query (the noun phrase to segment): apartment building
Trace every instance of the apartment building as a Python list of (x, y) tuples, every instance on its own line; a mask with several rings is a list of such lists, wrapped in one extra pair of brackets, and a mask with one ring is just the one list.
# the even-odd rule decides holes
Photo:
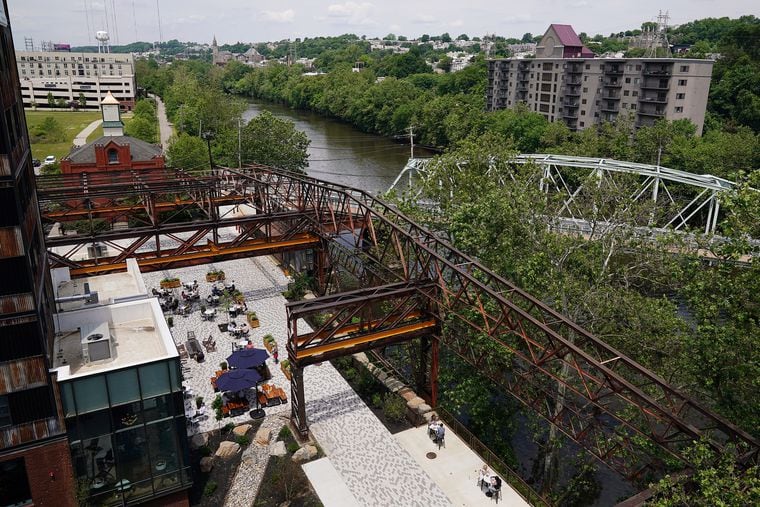
[(66, 507), (75, 505), (72, 465), (58, 390), (49, 372), (54, 333), (50, 304), (53, 300), (47, 255), (37, 203), (35, 181), (21, 95), (6, 0), (0, 6), (0, 279), (0, 426), (0, 505), (56, 505)]
[(49, 93), (57, 101), (80, 103), (81, 94), (85, 99), (84, 108), (97, 109), (109, 90), (125, 110), (130, 110), (134, 107), (136, 91), (133, 56), (129, 54), (101, 53), (80, 53), (57, 51), (17, 51), (16, 58), (19, 78), (21, 82), (24, 107), (49, 107)]
[(662, 118), (669, 120), (687, 119), (696, 125), (698, 134), (702, 133), (713, 64), (711, 60), (660, 58), (592, 58), (569, 25), (551, 25), (537, 48), (535, 59), (490, 59), (486, 102), (488, 111), (515, 107), (521, 102), (532, 110), (542, 114), (550, 121), (565, 121), (571, 130), (580, 130), (605, 121), (614, 121), (621, 114), (630, 115), (637, 127), (647, 126)]

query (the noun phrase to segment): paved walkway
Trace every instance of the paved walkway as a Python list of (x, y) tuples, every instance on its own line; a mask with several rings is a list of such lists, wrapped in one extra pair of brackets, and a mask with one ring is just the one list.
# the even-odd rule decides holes
[[(309, 366), (304, 373), (307, 417), (311, 431), (343, 483), (362, 506), (448, 506), (452, 503), (409, 453), (405, 451), (335, 369), (327, 362), (317, 366)], [(282, 354), (286, 349), (286, 325), (285, 300), (279, 292), (285, 290), (288, 279), (279, 271), (270, 256), (217, 263), (213, 266), (224, 270), (228, 281), (234, 280), (236, 287), (245, 294), (249, 309), (256, 311), (262, 326), (253, 330), (251, 336), (255, 345), (261, 347), (263, 334), (273, 333)], [(215, 323), (203, 322), (197, 310), (188, 317), (175, 316), (172, 331), (176, 343), (184, 342), (188, 331), (194, 331), (199, 341), (211, 334), (217, 341), (217, 352), (207, 353), (204, 363), (188, 362), (183, 384), (203, 397), (209, 411), (214, 398), (209, 379), (232, 350), (232, 337), (218, 330), (216, 323), (226, 322), (226, 316), (218, 315)], [(143, 274), (147, 289), (158, 287), (160, 279), (170, 275), (180, 277), (183, 282), (198, 280), (202, 299), (210, 292), (210, 284), (205, 282), (205, 274), (211, 266), (207, 265)], [(219, 424), (211, 413), (191, 433), (215, 429), (231, 420), (226, 418)], [(274, 384), (285, 387), (289, 396), (288, 384), (281, 371), (270, 359), (268, 363)], [(286, 404), (266, 409), (267, 418), (290, 413), (290, 401)], [(231, 419), (237, 424), (249, 419), (247, 414)]]
[(151, 95), (151, 97), (155, 99), (157, 106), (157, 115), (159, 123), (160, 143), (164, 151), (167, 150), (169, 138), (173, 135), (172, 127), (168, 119), (165, 106), (160, 97), (156, 95)]
[(73, 147), (79, 147), (85, 145), (87, 142), (87, 137), (102, 123), (102, 119), (98, 119), (91, 123), (86, 127), (77, 135), (73, 141)]

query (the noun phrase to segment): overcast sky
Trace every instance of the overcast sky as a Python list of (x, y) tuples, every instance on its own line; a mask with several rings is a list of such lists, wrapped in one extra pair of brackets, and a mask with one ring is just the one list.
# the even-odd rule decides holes
[(112, 42), (121, 44), (137, 41), (157, 41), (161, 32), (163, 40), (176, 39), (183, 41), (209, 42), (215, 33), (218, 43), (253, 42), (349, 33), (371, 36), (383, 36), (391, 32), (413, 37), (426, 33), (432, 35), (448, 32), (454, 37), (462, 33), (481, 36), (486, 33), (518, 37), (525, 33), (543, 34), (550, 23), (572, 24), (578, 33), (606, 34), (639, 27), (642, 22), (654, 20), (659, 10), (669, 10), (672, 25), (706, 17), (736, 17), (747, 14), (760, 15), (760, 2), (753, 0), (548, 0), (534, 2), (467, 0), (374, 0), (370, 1), (308, 0), (158, 0), (162, 27), (159, 33), (157, 0), (8, 0), (15, 45), (22, 48), (26, 37), (33, 37), (36, 45), (43, 40), (81, 45), (94, 43), (94, 31), (109, 29)]

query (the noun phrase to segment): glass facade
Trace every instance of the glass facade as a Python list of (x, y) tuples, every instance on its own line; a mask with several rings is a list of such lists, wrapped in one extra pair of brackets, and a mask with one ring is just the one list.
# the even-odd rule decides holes
[(137, 366), (71, 380), (61, 384), (61, 395), (75, 471), (81, 489), (89, 490), (90, 503), (97, 505), (117, 505), (143, 502), (152, 497), (190, 486), (190, 477), (186, 425), (178, 361), (174, 359)]

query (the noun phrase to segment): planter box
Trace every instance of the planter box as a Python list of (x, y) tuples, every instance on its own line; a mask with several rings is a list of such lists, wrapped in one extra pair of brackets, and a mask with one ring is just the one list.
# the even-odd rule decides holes
[(260, 322), (258, 318), (256, 318), (246, 317), (248, 325), (252, 328), (256, 328), (260, 327)]
[(209, 282), (213, 282), (218, 281), (225, 280), (225, 274), (223, 273), (207, 273), (206, 276), (206, 281)]
[(289, 382), (291, 379), (291, 372), (289, 366), (287, 369), (281, 361), (280, 365), (280, 368), (284, 375), (287, 379)]
[(273, 346), (272, 345), (277, 342), (273, 342), (266, 341), (268, 342), (264, 342), (264, 345), (267, 350), (271, 355)]
[(163, 289), (175, 288), (179, 288), (181, 285), (181, 281), (178, 279), (174, 280), (164, 281), (160, 281), (160, 287)]

